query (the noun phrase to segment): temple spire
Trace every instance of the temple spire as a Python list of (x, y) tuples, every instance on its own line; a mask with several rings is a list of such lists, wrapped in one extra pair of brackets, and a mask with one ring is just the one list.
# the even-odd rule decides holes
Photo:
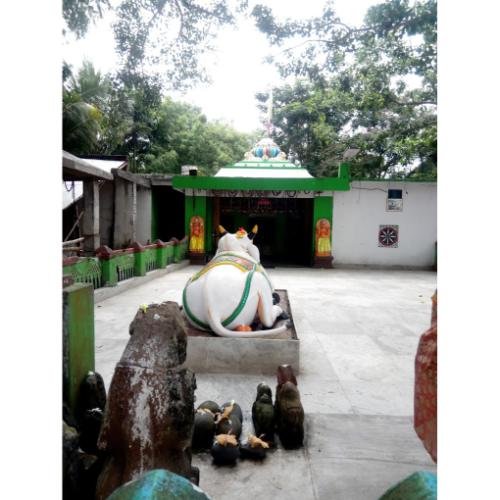
[(272, 116), (273, 96), (273, 91), (272, 87), (271, 87), (269, 95), (268, 106), (267, 118), (266, 123), (266, 127), (268, 138), (269, 136), (270, 138), (273, 127), (272, 122)]

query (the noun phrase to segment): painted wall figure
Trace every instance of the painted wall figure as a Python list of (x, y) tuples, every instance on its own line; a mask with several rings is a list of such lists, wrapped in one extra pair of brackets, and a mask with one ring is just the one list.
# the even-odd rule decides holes
[(315, 256), (331, 256), (331, 233), (330, 222), (326, 219), (323, 218), (318, 220), (316, 224), (316, 239)]
[(202, 217), (198, 216), (193, 216), (190, 221), (190, 232), (189, 251), (195, 253), (203, 253), (205, 249), (204, 244), (204, 221)]
[[(190, 278), (183, 291), (183, 302), (184, 312), (190, 322), (195, 328), (212, 331), (218, 335), (226, 337), (258, 337), (278, 334), (286, 330), (287, 325), (271, 328), (279, 317), (284, 318), (283, 311), (279, 306), (274, 304), (273, 296), (274, 288), (265, 270), (260, 263), (259, 251), (252, 241), (258, 229), (256, 225), (249, 234), (242, 227), (234, 234), (229, 233), (220, 225), (218, 230), (222, 235), (219, 241), (216, 255), (207, 265)], [(257, 315), (263, 325), (272, 329), (252, 331), (251, 325), (255, 320)]]

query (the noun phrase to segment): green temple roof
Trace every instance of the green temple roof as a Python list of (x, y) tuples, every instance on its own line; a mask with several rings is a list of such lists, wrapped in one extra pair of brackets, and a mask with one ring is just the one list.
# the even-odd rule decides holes
[(271, 139), (266, 138), (259, 141), (252, 150), (246, 153), (244, 159), (231, 165), (223, 167), (212, 177), (192, 176), (174, 176), (172, 183), (173, 187), (183, 191), (187, 189), (200, 190), (289, 190), (320, 191), (349, 190), (349, 167), (346, 163), (339, 167), (339, 172), (337, 178), (316, 178), (311, 175), (308, 170), (297, 162), (293, 164)]

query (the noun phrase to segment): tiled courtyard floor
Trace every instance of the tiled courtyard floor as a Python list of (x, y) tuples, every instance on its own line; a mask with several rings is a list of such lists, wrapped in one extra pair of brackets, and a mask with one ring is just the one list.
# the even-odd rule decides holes
[[(376, 499), (393, 484), (417, 470), (436, 470), (412, 428), (414, 359), (419, 337), (429, 327), (432, 295), (436, 287), (435, 272), (418, 271), (275, 268), (268, 271), (276, 288), (287, 289), (300, 344), (301, 367), (298, 382), (306, 417), (306, 437), (304, 449), (297, 451), (274, 450), (261, 465), (240, 460), (235, 467), (215, 467), (209, 454), (195, 455), (192, 463), (200, 468), (200, 487), (216, 500), (249, 499), (330, 499), (363, 500)], [(174, 300), (180, 303), (183, 285), (200, 266), (189, 266), (157, 278), (97, 303), (95, 309), (96, 341), (96, 368), (109, 387), (114, 368), (128, 340), (128, 327), (140, 304)], [(256, 375), (197, 373), (197, 402), (209, 399), (222, 403), (234, 398), (244, 410), (244, 434), (251, 431), (251, 408), (257, 384), (264, 379), (274, 389), (275, 377)]]

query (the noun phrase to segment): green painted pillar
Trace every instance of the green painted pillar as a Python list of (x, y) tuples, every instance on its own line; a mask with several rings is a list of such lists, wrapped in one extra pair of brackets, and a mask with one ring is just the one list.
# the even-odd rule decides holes
[(159, 269), (165, 268), (167, 265), (167, 244), (162, 241), (158, 238), (155, 242), (157, 246), (156, 252), (157, 260), (157, 264)]
[[(317, 222), (321, 219), (326, 219), (330, 225), (330, 238), (332, 241), (333, 227), (333, 195), (327, 196), (319, 196), (314, 198), (313, 217), (313, 226), (311, 246), (312, 252), (312, 259), (314, 267), (331, 267), (332, 257), (319, 257), (315, 255), (316, 233), (316, 228)], [(333, 243), (332, 245), (332, 251), (333, 249)]]
[(181, 259), (180, 253), (181, 247), (179, 240), (177, 238), (173, 237), (170, 241), (172, 244), (172, 249), (173, 262), (176, 263), (180, 261)]
[[(196, 264), (204, 264), (206, 259), (206, 254), (211, 238), (209, 231), (211, 224), (207, 220), (207, 196), (190, 196), (185, 198), (185, 231), (188, 239), (187, 243), (190, 262)], [(193, 216), (200, 216), (203, 220), (203, 252), (199, 248), (195, 251), (189, 251), (190, 247), (191, 239), (190, 223)]]
[(339, 165), (338, 178), (340, 179), (347, 180), (349, 183), (350, 177), (350, 164), (348, 163), (342, 163)]
[(173, 263), (174, 261), (174, 251), (175, 247), (174, 242), (170, 241), (171, 242), (166, 243), (166, 253), (167, 265)]
[(81, 382), (89, 371), (95, 371), (94, 318), (94, 294), (92, 284), (76, 283), (63, 289), (63, 396), (72, 411), (76, 411), (77, 400)]
[(139, 242), (135, 242), (132, 246), (134, 249), (134, 272), (135, 276), (146, 276), (146, 265), (144, 248)]
[(205, 250), (207, 247), (207, 228), (209, 225), (207, 222), (207, 198), (204, 196), (185, 196), (185, 235), (190, 236), (190, 222), (192, 217), (196, 215), (202, 217), (204, 221), (205, 235)]
[(102, 275), (102, 286), (115, 286), (118, 281), (118, 276), (116, 267), (114, 264), (113, 256), (113, 252), (108, 246), (102, 246), (96, 251), (96, 255), (99, 259), (101, 263)]

